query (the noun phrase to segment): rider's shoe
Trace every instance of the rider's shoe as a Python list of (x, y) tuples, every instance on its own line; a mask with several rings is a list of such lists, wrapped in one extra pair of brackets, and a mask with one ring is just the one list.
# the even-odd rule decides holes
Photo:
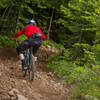
[(22, 71), (25, 70), (29, 69), (27, 68), (29, 67), (25, 64), (23, 65), (22, 66)]

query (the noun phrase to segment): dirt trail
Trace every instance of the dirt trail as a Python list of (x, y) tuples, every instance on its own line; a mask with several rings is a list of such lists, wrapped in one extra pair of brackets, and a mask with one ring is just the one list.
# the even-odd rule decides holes
[(36, 64), (37, 70), (36, 68), (35, 79), (33, 82), (28, 82), (28, 78), (27, 77), (25, 78), (22, 77), (21, 68), (21, 64), (20, 62), (16, 57), (15, 49), (10, 48), (5, 50), (4, 49), (0, 50), (0, 100), (66, 100), (67, 95), (69, 91), (69, 90), (66, 85), (61, 84), (61, 80), (54, 75), (51, 70), (46, 68), (45, 65), (46, 62), (44, 62), (47, 57), (52, 54), (54, 54), (51, 51), (49, 52), (46, 51), (47, 49), (43, 47), (39, 50), (38, 60)]

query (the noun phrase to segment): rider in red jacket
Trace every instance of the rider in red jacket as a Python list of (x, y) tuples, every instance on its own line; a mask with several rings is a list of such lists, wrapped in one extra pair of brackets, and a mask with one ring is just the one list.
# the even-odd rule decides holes
[(22, 61), (22, 70), (24, 70), (24, 68), (28, 68), (27, 67), (25, 63), (25, 59), (23, 53), (24, 50), (28, 48), (33, 47), (33, 53), (35, 57), (35, 59), (37, 59), (36, 55), (38, 50), (42, 43), (42, 40), (46, 40), (46, 37), (41, 30), (41, 29), (36, 26), (36, 24), (35, 20), (31, 19), (33, 20), (30, 20), (28, 21), (28, 25), (24, 27), (26, 28), (24, 28), (18, 32), (14, 35), (14, 39), (17, 40), (17, 37), (23, 34), (29, 39), (24, 40), (19, 46), (18, 44), (18, 47), (16, 49), (17, 52), (21, 61)]
[(41, 32), (41, 28), (40, 30), (37, 26), (33, 25), (30, 25), (30, 24), (26, 26), (24, 30), (24, 28), (18, 32), (14, 35), (14, 38), (16, 38), (21, 35), (24, 34), (25, 34), (25, 36), (29, 37), (33, 34), (37, 32), (41, 34), (42, 35), (42, 39), (45, 40), (46, 40), (46, 38), (42, 31)]

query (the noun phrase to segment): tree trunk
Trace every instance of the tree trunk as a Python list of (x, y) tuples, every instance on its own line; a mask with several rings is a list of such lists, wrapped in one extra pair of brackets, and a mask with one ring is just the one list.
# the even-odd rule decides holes
[(53, 8), (52, 14), (50, 20), (50, 24), (48, 29), (48, 33), (47, 38), (49, 41), (50, 37), (50, 33), (52, 21), (54, 13), (54, 9)]
[(19, 8), (16, 20), (16, 24), (14, 29), (14, 33), (16, 33), (17, 28), (19, 20), (20, 12), (20, 8)]

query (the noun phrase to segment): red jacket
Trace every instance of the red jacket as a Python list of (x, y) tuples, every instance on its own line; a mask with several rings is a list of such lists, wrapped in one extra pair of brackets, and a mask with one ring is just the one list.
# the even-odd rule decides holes
[[(16, 38), (21, 35), (20, 35), (25, 34), (26, 37), (30, 37), (32, 34), (34, 34), (34, 33), (38, 32), (42, 34), (42, 38), (43, 40), (46, 40), (46, 36), (43, 34), (43, 32), (41, 31), (41, 29), (39, 29), (37, 26), (34, 26), (34, 25), (28, 25), (25, 27), (25, 30), (24, 30), (24, 28), (18, 32), (14, 35), (14, 38)], [(24, 32), (25, 31), (25, 32)]]

